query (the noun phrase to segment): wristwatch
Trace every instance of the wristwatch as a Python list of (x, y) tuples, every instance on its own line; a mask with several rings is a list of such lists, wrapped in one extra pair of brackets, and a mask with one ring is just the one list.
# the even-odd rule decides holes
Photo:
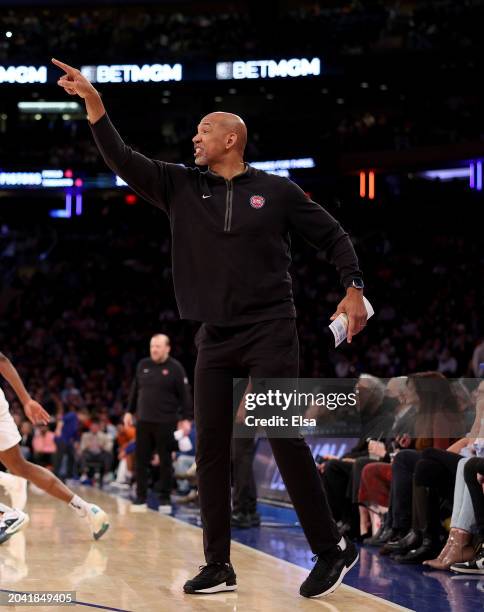
[(348, 286), (347, 288), (351, 287), (356, 289), (363, 290), (364, 288), (364, 283), (362, 278), (360, 278), (356, 277), (358, 278), (353, 278), (351, 282)]

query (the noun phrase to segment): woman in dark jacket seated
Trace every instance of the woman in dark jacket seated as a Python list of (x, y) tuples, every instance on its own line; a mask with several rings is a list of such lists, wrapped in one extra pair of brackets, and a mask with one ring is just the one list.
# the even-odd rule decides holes
[(449, 449), (456, 438), (464, 436), (464, 422), (448, 380), (439, 372), (426, 372), (409, 376), (408, 387), (418, 411), (415, 427), (418, 436), (414, 450), (402, 450), (395, 456), (392, 469), (391, 500), (393, 538), (384, 545), (380, 552), (384, 554), (391, 554), (394, 559), (402, 563), (419, 563), (427, 559), (432, 559), (440, 550), (440, 502), (442, 498), (452, 500), (458, 461), (463, 457)]

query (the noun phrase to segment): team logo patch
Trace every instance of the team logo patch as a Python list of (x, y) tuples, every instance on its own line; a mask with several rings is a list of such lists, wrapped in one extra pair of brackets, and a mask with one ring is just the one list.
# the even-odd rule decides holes
[(258, 209), (262, 208), (264, 206), (265, 202), (266, 201), (264, 197), (260, 195), (253, 195), (250, 199), (250, 204), (253, 208)]
[(166, 376), (169, 374), (169, 370), (167, 369), (163, 369), (162, 372), (163, 375)]

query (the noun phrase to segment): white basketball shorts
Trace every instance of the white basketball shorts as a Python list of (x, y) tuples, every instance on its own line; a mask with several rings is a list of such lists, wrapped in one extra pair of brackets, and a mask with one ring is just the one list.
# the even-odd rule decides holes
[(21, 441), (21, 436), (13, 418), (9, 410), (9, 405), (2, 390), (0, 388), (0, 452), (10, 449)]

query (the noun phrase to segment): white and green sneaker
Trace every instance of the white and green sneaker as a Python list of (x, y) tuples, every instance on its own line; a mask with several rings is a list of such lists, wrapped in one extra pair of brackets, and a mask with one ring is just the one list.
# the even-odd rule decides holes
[(13, 535), (27, 526), (29, 519), (28, 515), (20, 510), (16, 509), (12, 509), (4, 513), (0, 520), (0, 544), (2, 544), (8, 540)]
[(100, 539), (108, 529), (110, 525), (108, 515), (101, 508), (94, 504), (89, 504), (89, 508), (87, 513), (86, 518), (89, 523), (90, 528), (93, 536), (95, 540)]

